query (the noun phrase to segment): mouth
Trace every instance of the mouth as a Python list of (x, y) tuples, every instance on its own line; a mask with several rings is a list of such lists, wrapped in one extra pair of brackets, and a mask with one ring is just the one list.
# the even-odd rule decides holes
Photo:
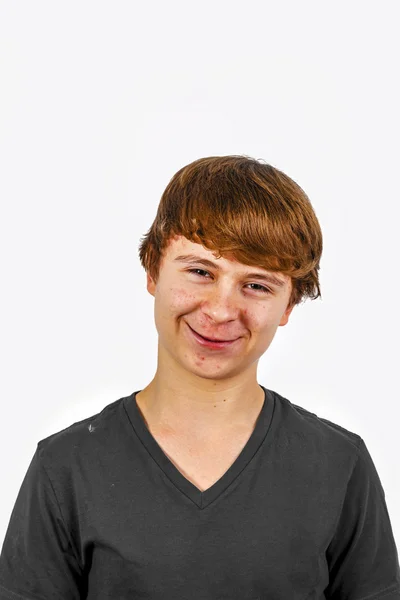
[(237, 338), (232, 340), (213, 340), (205, 337), (198, 333), (194, 330), (187, 324), (190, 331), (193, 337), (197, 342), (203, 346), (213, 348), (223, 348), (231, 346), (241, 338)]

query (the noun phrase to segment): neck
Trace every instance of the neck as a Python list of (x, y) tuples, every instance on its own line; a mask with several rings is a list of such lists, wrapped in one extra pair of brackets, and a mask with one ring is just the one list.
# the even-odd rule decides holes
[(175, 432), (190, 433), (197, 436), (217, 436), (222, 433), (238, 427), (253, 427), (264, 403), (264, 392), (256, 380), (237, 383), (206, 380), (206, 387), (200, 386), (185, 387), (179, 382), (168, 381), (156, 374), (152, 382), (136, 395), (136, 402), (149, 428), (168, 430)]

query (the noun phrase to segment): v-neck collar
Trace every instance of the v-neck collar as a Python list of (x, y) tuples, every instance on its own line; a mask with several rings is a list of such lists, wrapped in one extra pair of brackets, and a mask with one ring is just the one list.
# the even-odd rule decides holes
[(260, 385), (264, 392), (264, 402), (258, 417), (255, 427), (243, 449), (228, 470), (210, 487), (203, 491), (198, 488), (182, 474), (164, 452), (147, 427), (139, 410), (136, 400), (136, 396), (141, 390), (136, 391), (124, 399), (124, 407), (135, 432), (152, 457), (170, 480), (181, 492), (195, 503), (199, 508), (203, 509), (213, 502), (240, 474), (248, 465), (267, 435), (271, 424), (275, 406), (275, 397), (271, 391)]

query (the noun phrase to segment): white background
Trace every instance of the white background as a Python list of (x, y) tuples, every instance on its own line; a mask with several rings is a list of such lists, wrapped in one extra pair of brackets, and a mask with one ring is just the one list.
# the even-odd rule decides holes
[(274, 342), (259, 362), (258, 381), (305, 408), (362, 436), (381, 477), (396, 542), (400, 546), (399, 405), (399, 105), (399, 10), (397, 2), (246, 1), (158, 2), (110, 1), (9, 1), (0, 3), (0, 123), (1, 379), (0, 463), (1, 482), (0, 540), (4, 537), (16, 495), (39, 440), (97, 412), (116, 399), (147, 386), (156, 371), (157, 334), (153, 316), (154, 299), (146, 290), (145, 273), (138, 260), (138, 242), (152, 223), (163, 190), (176, 171), (199, 157), (239, 153), (266, 160), (292, 177), (308, 193), (324, 233), (324, 251), (320, 271), (322, 298), (296, 307), (287, 326), (278, 328)]

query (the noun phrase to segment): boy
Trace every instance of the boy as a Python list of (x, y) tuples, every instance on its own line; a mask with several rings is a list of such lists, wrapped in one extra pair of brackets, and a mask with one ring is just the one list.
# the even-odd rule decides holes
[(308, 197), (294, 181), (274, 167), (244, 156), (201, 158), (176, 172), (164, 192), (153, 224), (140, 244), (139, 257), (147, 273), (147, 289), (155, 300), (155, 322), (158, 333), (158, 364), (154, 379), (143, 389), (110, 404), (98, 413), (40, 441), (21, 487), (3, 545), (0, 567), (0, 600), (140, 598), (152, 600), (288, 599), (400, 600), (400, 578), (398, 557), (382, 485), (362, 437), (300, 407), (257, 382), (257, 363), (271, 343), (278, 328), (287, 324), (293, 308), (306, 298), (320, 297), (318, 274), (323, 236)]

